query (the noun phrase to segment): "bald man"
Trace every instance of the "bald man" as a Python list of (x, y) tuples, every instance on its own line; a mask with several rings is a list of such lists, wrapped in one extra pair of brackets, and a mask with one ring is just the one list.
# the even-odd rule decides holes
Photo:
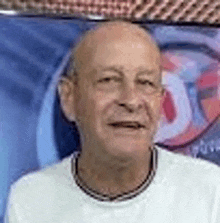
[(73, 154), (52, 167), (24, 176), (12, 186), (10, 194), (5, 222), (40, 223), (44, 222), (63, 223), (148, 223), (215, 223), (220, 222), (220, 172), (219, 167), (201, 160), (197, 160), (160, 149), (154, 145), (154, 138), (160, 117), (161, 104), (164, 92), (161, 79), (160, 53), (156, 44), (148, 33), (143, 29), (131, 23), (118, 21), (102, 24), (85, 35), (73, 50), (68, 77), (62, 79), (59, 89), (62, 109), (68, 120), (76, 122), (80, 133), (82, 150)]

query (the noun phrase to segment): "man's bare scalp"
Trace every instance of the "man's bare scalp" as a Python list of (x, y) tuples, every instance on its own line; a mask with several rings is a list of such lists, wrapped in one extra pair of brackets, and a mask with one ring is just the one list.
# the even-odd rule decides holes
[(108, 43), (115, 41), (131, 41), (131, 43), (136, 39), (142, 39), (142, 41), (146, 43), (149, 47), (153, 48), (154, 53), (157, 54), (158, 58), (160, 57), (159, 49), (158, 47), (148, 32), (142, 28), (129, 22), (121, 21), (112, 21), (110, 22), (102, 23), (95, 28), (87, 32), (85, 36), (83, 36), (75, 48), (72, 56), (74, 63), (75, 69), (78, 73), (82, 72), (82, 68), (86, 68), (85, 64), (87, 64), (93, 57), (94, 52), (98, 45)]

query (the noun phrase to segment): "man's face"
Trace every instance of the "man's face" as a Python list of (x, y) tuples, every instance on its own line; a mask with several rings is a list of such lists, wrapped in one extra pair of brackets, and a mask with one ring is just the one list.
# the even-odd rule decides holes
[(156, 49), (156, 47), (140, 38), (134, 38), (114, 39), (111, 41), (100, 41), (93, 51), (90, 59), (79, 74), (79, 83), (76, 89), (75, 112), (76, 120), (85, 143), (95, 148), (101, 148), (114, 155), (130, 153), (135, 153), (146, 150), (151, 143), (157, 127), (159, 117), (161, 100), (162, 96), (161, 90), (160, 73), (160, 60), (159, 53)]

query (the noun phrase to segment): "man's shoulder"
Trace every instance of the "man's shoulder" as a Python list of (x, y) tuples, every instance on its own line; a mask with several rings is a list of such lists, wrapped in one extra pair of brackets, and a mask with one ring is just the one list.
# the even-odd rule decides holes
[(58, 189), (63, 188), (67, 188), (71, 181), (71, 159), (72, 155), (50, 166), (48, 166), (42, 169), (25, 175), (20, 178), (14, 183), (12, 184), (10, 192), (10, 198), (17, 201), (15, 201), (15, 202), (23, 200), (25, 195), (25, 199), (31, 198), (35, 197), (34, 196), (43, 198), (44, 195), (49, 195), (55, 193)]
[(199, 158), (189, 157), (189, 156), (165, 150), (160, 148), (160, 149), (159, 153), (161, 157), (160, 161), (164, 163), (160, 164), (165, 168), (169, 169), (169, 173), (174, 176), (176, 176), (176, 179), (180, 179), (185, 181), (186, 182), (191, 181), (195, 183), (208, 184), (206, 185), (220, 187), (220, 167), (217, 165), (209, 161), (203, 160)]
[(10, 189), (7, 206), (7, 215), (10, 219), (17, 218), (25, 219), (25, 222), (32, 222), (36, 219), (36, 222), (54, 222), (54, 217), (60, 212), (61, 208), (68, 210), (68, 208), (72, 205), (73, 209), (77, 207), (78, 201), (76, 186), (72, 177), (71, 170), (71, 156), (53, 165), (49, 166), (38, 171), (33, 172), (26, 175), (22, 177), (13, 184)]

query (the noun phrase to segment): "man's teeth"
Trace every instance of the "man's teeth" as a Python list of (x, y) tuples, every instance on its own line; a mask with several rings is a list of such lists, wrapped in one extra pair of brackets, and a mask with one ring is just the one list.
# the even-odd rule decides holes
[(141, 125), (137, 122), (117, 122), (110, 124), (115, 127), (120, 127), (133, 128), (137, 128), (135, 129), (142, 127), (142, 125)]

